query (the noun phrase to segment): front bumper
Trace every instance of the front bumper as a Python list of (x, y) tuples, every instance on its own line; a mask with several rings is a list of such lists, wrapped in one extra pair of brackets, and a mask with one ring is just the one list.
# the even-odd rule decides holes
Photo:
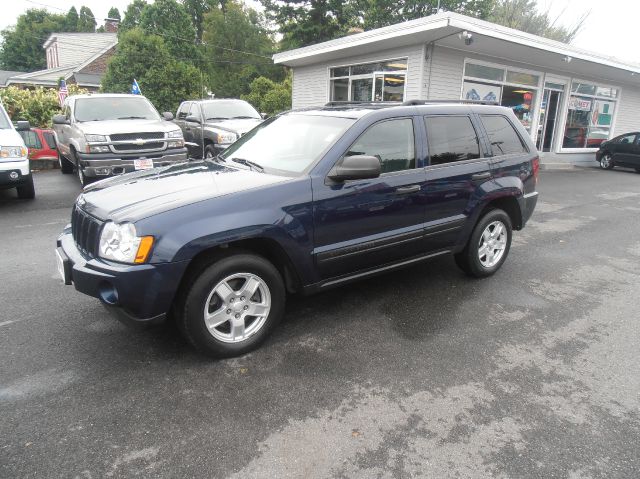
[(13, 161), (4, 161), (0, 162), (0, 188), (4, 189), (7, 188), (11, 188), (20, 186), (26, 183), (31, 175), (30, 168), (30, 164), (28, 159)]
[(72, 237), (70, 224), (57, 239), (58, 266), (64, 276), (65, 284), (73, 284), (77, 291), (99, 299), (113, 313), (123, 321), (137, 323), (155, 323), (164, 320), (170, 308), (185, 270), (188, 265), (188, 261), (170, 263), (131, 265), (113, 263), (94, 258), (87, 258), (78, 250)]
[(78, 157), (84, 173), (85, 177), (104, 177), (136, 171), (134, 161), (143, 158), (153, 160), (154, 167), (168, 166), (172, 164), (186, 162), (188, 157), (186, 148), (179, 148), (159, 152), (115, 155), (114, 153), (88, 154), (86, 153), (78, 153)]

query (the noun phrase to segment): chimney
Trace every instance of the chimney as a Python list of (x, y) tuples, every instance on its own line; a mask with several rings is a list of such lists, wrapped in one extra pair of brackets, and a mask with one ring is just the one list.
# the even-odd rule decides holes
[(105, 23), (104, 25), (104, 29), (106, 33), (117, 33), (119, 24), (119, 20), (114, 18), (106, 18), (105, 20), (104, 18)]

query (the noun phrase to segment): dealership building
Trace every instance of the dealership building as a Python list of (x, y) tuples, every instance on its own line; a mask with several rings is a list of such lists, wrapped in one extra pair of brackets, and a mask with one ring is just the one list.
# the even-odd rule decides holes
[(546, 163), (588, 164), (594, 161), (594, 153), (602, 141), (627, 132), (640, 130), (640, 66), (477, 19), (450, 12), (444, 12), (430, 16), (274, 55), (274, 63), (291, 67), (293, 74), (292, 108), (316, 106), (332, 101), (368, 101), (397, 102), (415, 99), (430, 100), (464, 99), (494, 101), (511, 108), (532, 137)]

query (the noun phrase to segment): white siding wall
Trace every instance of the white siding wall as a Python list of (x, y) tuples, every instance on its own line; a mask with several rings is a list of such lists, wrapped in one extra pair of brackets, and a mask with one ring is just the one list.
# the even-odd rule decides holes
[(329, 67), (372, 62), (385, 59), (408, 58), (407, 82), (405, 100), (420, 98), (421, 91), (420, 87), (421, 75), (424, 63), (422, 55), (423, 45), (419, 44), (414, 46), (373, 52), (363, 55), (339, 58), (330, 61), (306, 66), (293, 68), (293, 83), (292, 98), (293, 108), (299, 108), (322, 105), (329, 101)]
[(636, 87), (628, 87), (622, 86), (621, 98), (619, 102), (618, 112), (614, 124), (614, 136), (628, 132), (636, 131), (640, 131), (640, 89)]

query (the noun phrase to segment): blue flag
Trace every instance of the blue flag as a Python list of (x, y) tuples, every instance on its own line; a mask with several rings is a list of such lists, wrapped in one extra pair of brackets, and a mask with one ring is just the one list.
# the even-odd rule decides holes
[(141, 91), (136, 79), (134, 79), (133, 82), (131, 89), (131, 93), (133, 94), (140, 95), (141, 93)]

